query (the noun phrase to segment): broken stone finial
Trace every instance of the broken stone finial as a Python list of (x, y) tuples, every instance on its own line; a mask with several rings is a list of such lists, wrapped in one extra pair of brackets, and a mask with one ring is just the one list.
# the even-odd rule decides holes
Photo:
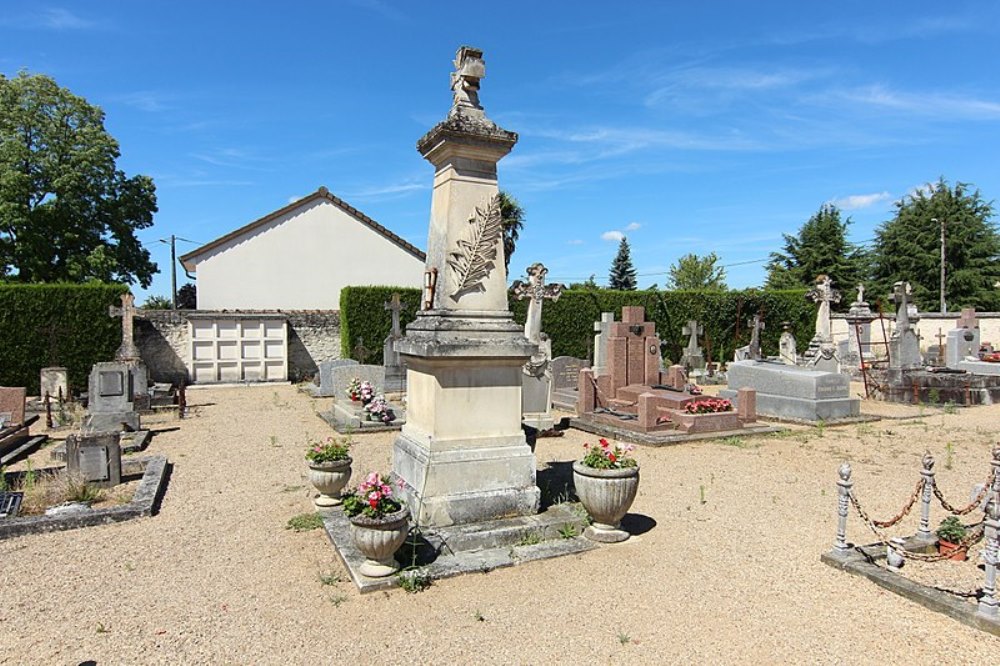
[(452, 113), (460, 113), (472, 111), (477, 111), (482, 114), (483, 108), (480, 104), (479, 99), (480, 80), (485, 77), (485, 64), (482, 58), (483, 51), (470, 46), (463, 46), (458, 49), (454, 63), (456, 69), (451, 75), (451, 86), (453, 93), (453, 102)]
[(929, 471), (932, 470), (935, 464), (935, 461), (932, 455), (927, 451), (922, 458), (922, 464), (925, 470)]
[(838, 473), (842, 481), (847, 482), (850, 478), (852, 473), (852, 469), (850, 464), (846, 461), (841, 464), (839, 468)]

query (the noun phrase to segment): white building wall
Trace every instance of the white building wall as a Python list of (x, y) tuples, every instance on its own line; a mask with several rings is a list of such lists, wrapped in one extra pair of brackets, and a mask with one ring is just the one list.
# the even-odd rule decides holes
[(338, 310), (340, 293), (342, 287), (362, 285), (422, 286), (424, 266), (423, 262), (362, 222), (354, 218), (329, 201), (320, 199), (310, 202), (240, 237), (211, 250), (197, 264), (197, 305), (201, 310), (266, 309), (300, 310), (317, 309)]

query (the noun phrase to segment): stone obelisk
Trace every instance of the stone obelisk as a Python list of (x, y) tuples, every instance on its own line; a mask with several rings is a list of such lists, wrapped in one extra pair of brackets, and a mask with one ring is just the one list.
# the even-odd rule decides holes
[(453, 105), (447, 117), (417, 142), (418, 152), (435, 167), (426, 267), (424, 306), (396, 346), (407, 365), (408, 402), (407, 421), (395, 443), (393, 453), (393, 474), (405, 483), (403, 490), (414, 518), (423, 526), (446, 526), (537, 513), (540, 493), (535, 483), (535, 459), (521, 429), (522, 365), (537, 349), (524, 335), (508, 308), (496, 165), (517, 142), (517, 135), (501, 128), (487, 118), (477, 95), (486, 70), (481, 51), (470, 47), (459, 48), (452, 77)]

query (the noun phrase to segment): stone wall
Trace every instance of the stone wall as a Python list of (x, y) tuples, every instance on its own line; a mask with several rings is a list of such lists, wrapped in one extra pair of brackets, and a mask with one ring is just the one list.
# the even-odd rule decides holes
[[(206, 315), (209, 311), (193, 311), (149, 310), (141, 309), (136, 311), (135, 336), (137, 345), (154, 381), (176, 383), (182, 380), (190, 381), (186, 364), (190, 349), (188, 315), (195, 312)], [(340, 311), (317, 310), (313, 311), (282, 311), (288, 322), (288, 349), (289, 379), (294, 382), (306, 380), (318, 373), (318, 362), (340, 358)], [(242, 310), (240, 314), (253, 314)], [(222, 317), (226, 312), (217, 312)], [(271, 315), (276, 311), (265, 311)]]
[[(938, 345), (938, 331), (945, 335), (956, 326), (961, 313), (949, 313), (945, 314), (921, 312), (917, 327), (920, 337), (921, 350), (926, 351), (929, 346)], [(980, 338), (983, 343), (990, 342), (996, 347), (1000, 346), (1000, 312), (976, 312), (980, 331)], [(832, 314), (831, 319), (833, 336), (835, 341), (846, 339), (848, 335), (848, 327), (843, 314)], [(871, 339), (873, 343), (883, 343), (882, 326), (877, 318), (871, 325)], [(885, 313), (885, 336), (890, 336), (894, 327), (894, 313)], [(884, 356), (884, 345), (873, 344), (872, 350), (879, 356)]]

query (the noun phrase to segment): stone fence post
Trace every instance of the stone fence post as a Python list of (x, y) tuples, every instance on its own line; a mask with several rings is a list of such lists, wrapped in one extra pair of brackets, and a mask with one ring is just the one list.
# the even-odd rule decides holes
[(917, 537), (922, 540), (933, 540), (934, 538), (930, 529), (930, 514), (931, 502), (935, 481), (935, 474), (934, 470), (935, 460), (928, 451), (923, 457), (922, 462), (923, 468), (921, 471), (924, 481), (921, 500), (922, 505), (921, 510), (921, 517)]
[(993, 619), (1000, 617), (1000, 599), (998, 599), (997, 580), (998, 559), (1000, 561), (1000, 446), (996, 446), (992, 453), (993, 480), (986, 507), (986, 514), (984, 518), (985, 544), (984, 556), (985, 564), (985, 575), (983, 587), (983, 595), (978, 604), (978, 613), (986, 617)]

